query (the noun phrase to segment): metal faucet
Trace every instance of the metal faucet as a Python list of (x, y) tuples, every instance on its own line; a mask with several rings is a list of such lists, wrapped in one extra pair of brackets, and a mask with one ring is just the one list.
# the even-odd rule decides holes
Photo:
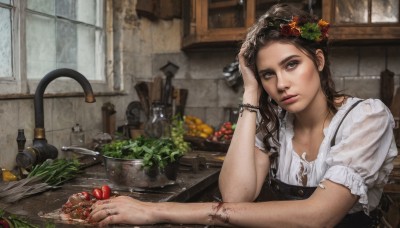
[(52, 145), (48, 144), (45, 136), (44, 119), (44, 115), (43, 100), (44, 92), (49, 83), (57, 78), (62, 77), (67, 77), (71, 78), (75, 80), (80, 84), (84, 91), (85, 97), (85, 101), (88, 103), (94, 103), (95, 100), (91, 86), (89, 82), (83, 75), (73, 69), (62, 68), (51, 71), (42, 78), (37, 87), (34, 98), (35, 120), (34, 138), (32, 147), (26, 147), (23, 151), (18, 153), (16, 159), (18, 166), (25, 168), (29, 168), (36, 164), (42, 163), (44, 161), (49, 158), (53, 159), (57, 158), (58, 154), (57, 148)]

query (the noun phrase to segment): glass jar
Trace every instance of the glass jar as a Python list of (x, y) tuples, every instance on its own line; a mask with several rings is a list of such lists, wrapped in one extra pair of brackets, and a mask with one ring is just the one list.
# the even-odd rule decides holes
[(85, 145), (85, 134), (82, 129), (80, 125), (77, 123), (76, 125), (72, 127), (72, 130), (70, 136), (70, 142), (71, 146), (77, 146), (81, 147)]
[(144, 129), (146, 136), (153, 138), (163, 138), (170, 137), (171, 132), (170, 134), (171, 129), (170, 122), (165, 113), (165, 107), (163, 104), (159, 103), (153, 103), (151, 109), (152, 112), (150, 117), (146, 123), (144, 127)]

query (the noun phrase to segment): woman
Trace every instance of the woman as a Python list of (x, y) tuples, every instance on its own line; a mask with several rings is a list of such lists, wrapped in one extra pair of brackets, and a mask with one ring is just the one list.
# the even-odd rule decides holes
[[(164, 223), (193, 224), (211, 224), (227, 226), (262, 227), (366, 227), (373, 226), (377, 217), (376, 212), (384, 185), (392, 168), (391, 162), (397, 154), (392, 131), (394, 123), (391, 113), (381, 101), (373, 99), (362, 100), (340, 94), (335, 91), (330, 72), (327, 49), (328, 23), (316, 20), (312, 16), (282, 3), (272, 7), (249, 31), (238, 56), (240, 67), (244, 82), (243, 102), (234, 135), (220, 174), (219, 184), (224, 203), (155, 203), (141, 202), (129, 197), (121, 197), (97, 203), (93, 208), (90, 219), (102, 225), (113, 223), (145, 224)], [(273, 188), (281, 201), (253, 202), (259, 194), (268, 174)]]

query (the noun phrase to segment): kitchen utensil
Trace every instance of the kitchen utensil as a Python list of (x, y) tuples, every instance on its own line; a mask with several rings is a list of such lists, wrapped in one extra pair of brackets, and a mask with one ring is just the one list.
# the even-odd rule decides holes
[(150, 113), (150, 108), (149, 93), (149, 89), (146, 82), (139, 82), (135, 85), (135, 89), (139, 97), (139, 99), (142, 105), (142, 107), (146, 116), (146, 118), (148, 118)]
[(179, 67), (176, 65), (170, 62), (167, 63), (167, 64), (160, 68), (160, 69), (166, 76), (166, 80), (163, 92), (162, 103), (167, 107), (171, 105), (172, 103), (172, 79), (176, 72), (178, 71)]
[(188, 90), (186, 89), (179, 89), (178, 92), (176, 105), (175, 114), (182, 116), (184, 115), (184, 112), (188, 95)]
[(141, 113), (142, 107), (141, 103), (137, 101), (132, 101), (134, 102), (129, 103), (128, 107), (127, 105), (126, 116), (127, 120), (130, 127), (137, 129), (140, 127), (141, 121), (140, 116), (141, 118)]
[(162, 100), (162, 87), (163, 80), (161, 75), (157, 75), (154, 79), (152, 84), (151, 91), (151, 100), (150, 105), (151, 105), (156, 102), (161, 102)]
[(236, 91), (237, 91), (239, 86), (243, 83), (243, 78), (242, 80), (241, 74), (239, 70), (239, 63), (238, 61), (234, 61), (223, 68), (223, 77), (224, 77), (227, 84), (230, 87)]
[(111, 135), (114, 135), (116, 128), (116, 112), (114, 104), (110, 103), (111, 102), (106, 102), (102, 107), (102, 114), (103, 128), (103, 132), (105, 132)]
[(107, 178), (114, 184), (117, 186), (126, 187), (150, 188), (163, 187), (169, 185), (175, 184), (175, 180), (169, 176), (166, 174), (164, 169), (156, 168), (152, 168), (148, 169), (144, 168), (142, 159), (126, 159), (114, 158), (102, 155), (100, 152), (91, 150), (85, 148), (68, 146), (63, 146), (60, 150), (67, 151), (71, 151), (77, 153), (86, 155), (90, 155), (102, 158), (104, 163)]

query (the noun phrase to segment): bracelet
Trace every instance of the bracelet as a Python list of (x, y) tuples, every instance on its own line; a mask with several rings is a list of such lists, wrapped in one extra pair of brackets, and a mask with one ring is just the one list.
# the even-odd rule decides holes
[(239, 105), (240, 111), (239, 110), (240, 116), (242, 116), (245, 109), (246, 110), (250, 112), (254, 112), (257, 113), (257, 112), (259, 108), (260, 107), (249, 104), (241, 104)]
[(259, 106), (252, 105), (248, 103), (244, 104), (239, 104), (239, 108), (246, 108), (259, 109)]

